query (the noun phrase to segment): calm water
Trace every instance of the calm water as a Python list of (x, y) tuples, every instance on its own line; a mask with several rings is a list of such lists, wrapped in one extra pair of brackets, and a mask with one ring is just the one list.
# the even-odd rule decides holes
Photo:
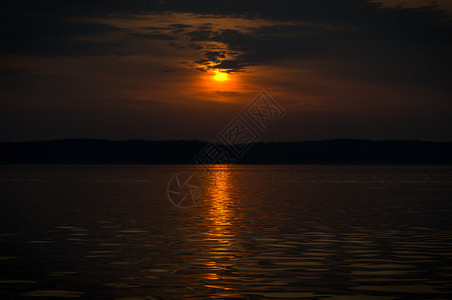
[[(210, 174), (195, 166), (2, 166), (0, 170), (1, 201), (0, 206), (0, 296), (7, 298), (42, 297), (122, 298), (127, 299), (233, 298), (386, 299), (448, 299), (452, 291), (452, 167), (414, 166), (253, 166), (216, 167)], [(195, 208), (179, 209), (168, 201), (166, 189), (170, 178), (181, 171), (194, 172), (204, 181), (204, 198)]]

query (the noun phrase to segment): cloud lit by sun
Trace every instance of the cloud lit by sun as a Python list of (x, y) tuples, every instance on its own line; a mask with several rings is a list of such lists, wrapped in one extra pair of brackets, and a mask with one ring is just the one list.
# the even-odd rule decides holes
[(225, 72), (220, 71), (222, 70), (215, 70), (214, 75), (215, 76), (213, 78), (217, 81), (227, 81), (229, 79), (229, 75)]

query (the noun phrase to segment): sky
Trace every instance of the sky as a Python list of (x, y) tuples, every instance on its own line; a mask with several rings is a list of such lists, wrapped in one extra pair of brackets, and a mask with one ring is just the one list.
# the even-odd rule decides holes
[(294, 141), (351, 138), (382, 140), (452, 141), (452, 1), (277, 0), (225, 1), (87, 1), (83, 0), (51, 1), (0, 1), (0, 102), (0, 141), (19, 141), (76, 138), (175, 140), (212, 140), (264, 89), (287, 111), (284, 117), (270, 125), (263, 141)]

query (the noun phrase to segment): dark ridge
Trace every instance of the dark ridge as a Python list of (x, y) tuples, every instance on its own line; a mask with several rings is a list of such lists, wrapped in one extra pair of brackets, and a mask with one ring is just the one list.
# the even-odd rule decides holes
[[(380, 141), (345, 139), (334, 140), (294, 142), (283, 142), (255, 143), (242, 157), (237, 159), (237, 163), (244, 164), (452, 164), (452, 142), (394, 141)], [(66, 139), (59, 140), (28, 142), (0, 142), (0, 164), (191, 164), (195, 163), (194, 157), (201, 152), (208, 142), (175, 140), (171, 141), (158, 141), (138, 140), (116, 141), (93, 139)], [(224, 145), (228, 152), (232, 150)]]

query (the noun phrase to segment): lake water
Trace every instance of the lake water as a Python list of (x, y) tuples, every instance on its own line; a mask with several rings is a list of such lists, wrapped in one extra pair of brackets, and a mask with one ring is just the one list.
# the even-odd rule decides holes
[[(209, 173), (196, 166), (118, 166), (1, 166), (0, 171), (0, 246), (0, 296), (6, 298), (36, 297), (122, 299), (241, 298), (348, 299), (448, 299), (452, 291), (452, 166), (216, 166)], [(194, 173), (204, 184), (203, 199), (193, 208), (181, 209), (170, 203), (167, 195), (168, 181), (179, 172)]]

